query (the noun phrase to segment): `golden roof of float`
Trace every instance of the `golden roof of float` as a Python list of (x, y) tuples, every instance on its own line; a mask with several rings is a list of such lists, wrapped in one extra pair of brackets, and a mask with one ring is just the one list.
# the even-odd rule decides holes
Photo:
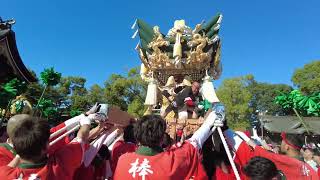
[(142, 20), (138, 18), (132, 28), (134, 28), (137, 24), (137, 29), (133, 36), (139, 35), (140, 39), (136, 49), (143, 64), (142, 67), (142, 71), (148, 76), (154, 76), (160, 83), (164, 85), (169, 76), (181, 77), (190, 76), (191, 80), (196, 81), (200, 81), (207, 73), (215, 79), (219, 78), (221, 74), (222, 68), (221, 69), (220, 54), (221, 42), (218, 33), (220, 29), (220, 25), (222, 20), (222, 15), (218, 14), (205, 23), (204, 21), (201, 23), (196, 25), (193, 29), (186, 25), (185, 20), (176, 20), (173, 27), (168, 32), (166, 35), (160, 32), (160, 26), (151, 26)]

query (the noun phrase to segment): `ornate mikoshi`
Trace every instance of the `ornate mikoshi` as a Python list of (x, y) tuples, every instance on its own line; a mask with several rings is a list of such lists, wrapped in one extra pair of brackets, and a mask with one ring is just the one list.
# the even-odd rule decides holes
[(220, 29), (220, 24), (222, 20), (222, 15), (218, 14), (206, 23), (203, 22), (196, 25), (194, 29), (192, 29), (186, 25), (184, 20), (176, 20), (174, 23), (174, 27), (170, 29), (166, 36), (160, 32), (160, 27), (156, 26), (152, 27), (140, 19), (137, 19), (135, 23), (138, 27), (135, 35), (139, 34), (140, 41), (136, 48), (141, 59), (145, 69), (144, 76), (151, 78), (151, 73), (148, 71), (153, 71), (153, 76), (157, 79), (160, 85), (165, 85), (165, 84), (169, 76), (179, 76), (181, 81), (186, 75), (190, 76), (192, 81), (200, 81), (205, 76), (205, 72), (208, 71), (208, 73), (213, 79), (217, 79), (220, 77), (221, 73), (220, 51), (221, 43), (218, 33)]
[(5, 116), (10, 117), (17, 114), (28, 114), (32, 115), (33, 114), (33, 110), (32, 105), (30, 102), (30, 99), (23, 95), (18, 95), (20, 96), (16, 96), (16, 98), (11, 102), (10, 107), (6, 113), (6, 109), (1, 109), (0, 107), (0, 116)]
[[(212, 82), (220, 77), (222, 70), (220, 59), (221, 47), (221, 41), (218, 35), (222, 18), (222, 14), (218, 14), (205, 23), (204, 20), (192, 29), (186, 25), (185, 20), (176, 20), (173, 26), (166, 35), (160, 32), (160, 27), (156, 26), (152, 27), (142, 20), (138, 18), (132, 27), (133, 30), (137, 24), (137, 29), (133, 36), (139, 35), (140, 39), (136, 49), (142, 62), (140, 74), (142, 79), (149, 83), (145, 105), (149, 106), (147, 114), (152, 113), (151, 111), (158, 101), (161, 105), (162, 109), (167, 107), (171, 102), (175, 95), (173, 88), (180, 86), (191, 86), (191, 82), (196, 81), (202, 83), (201, 93), (203, 98), (212, 103), (220, 101), (216, 96)], [(175, 114), (171, 112), (166, 117), (169, 127), (175, 124), (185, 124), (199, 125), (193, 120), (175, 120)], [(170, 98), (158, 95), (165, 90), (170, 94)], [(184, 128), (187, 129), (195, 129), (193, 128)]]
[(10, 111), (11, 115), (22, 114), (30, 114), (30, 116), (33, 112), (32, 104), (30, 102), (26, 96), (20, 95), (21, 96), (17, 96), (12, 102), (10, 107)]

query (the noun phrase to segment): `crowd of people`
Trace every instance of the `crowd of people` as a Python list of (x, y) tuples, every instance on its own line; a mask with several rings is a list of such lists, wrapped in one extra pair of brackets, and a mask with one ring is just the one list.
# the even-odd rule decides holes
[[(175, 141), (166, 133), (167, 125), (163, 117), (156, 115), (146, 115), (125, 127), (109, 124), (107, 115), (99, 113), (100, 104), (96, 104), (88, 111), (64, 122), (55, 127), (50, 127), (47, 121), (43, 119), (24, 114), (16, 115), (10, 118), (7, 124), (6, 131), (8, 137), (6, 142), (0, 144), (0, 180), (8, 180), (19, 179), (36, 180), (55, 179), (59, 180), (86, 179), (90, 180), (113, 179), (117, 180), (140, 179), (171, 179), (175, 180), (184, 179), (245, 179), (257, 180), (288, 179), (309, 179), (314, 180), (319, 179), (317, 172), (319, 163), (319, 152), (314, 148), (304, 145), (300, 135), (281, 133), (282, 142), (278, 150), (267, 145), (259, 138), (253, 139), (242, 132), (230, 130), (224, 116), (219, 115), (214, 108), (206, 113), (203, 124), (189, 137), (184, 137), (182, 141)], [(224, 148), (221, 143), (214, 141), (213, 127), (218, 127), (222, 129), (224, 137), (232, 153), (235, 169), (231, 166)], [(195, 83), (185, 95), (188, 96), (197, 93), (199, 84)], [(181, 104), (189, 102), (181, 100)], [(76, 135), (71, 134), (77, 129)], [(96, 123), (96, 127), (91, 127)]]

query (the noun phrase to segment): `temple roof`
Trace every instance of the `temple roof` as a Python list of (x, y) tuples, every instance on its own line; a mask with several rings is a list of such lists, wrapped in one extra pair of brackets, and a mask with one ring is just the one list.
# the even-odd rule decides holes
[[(295, 134), (302, 134), (308, 131), (305, 128), (301, 123), (298, 117), (294, 116), (260, 116), (260, 121), (263, 125), (263, 126), (266, 130), (274, 133), (278, 133), (285, 132)], [(320, 117), (302, 117), (308, 127), (308, 130), (314, 134), (320, 135)]]
[(37, 81), (36, 80), (36, 79), (25, 66), (19, 54), (16, 43), (15, 34), (13, 30), (11, 28), (12, 24), (14, 24), (14, 20), (4, 21), (0, 18), (0, 82), (2, 82), (6, 80), (6, 78), (15, 77), (16, 77), (28, 83)]

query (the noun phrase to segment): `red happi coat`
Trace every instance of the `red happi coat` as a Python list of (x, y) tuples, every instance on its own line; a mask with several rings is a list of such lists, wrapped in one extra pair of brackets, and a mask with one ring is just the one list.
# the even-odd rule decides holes
[(216, 167), (215, 173), (212, 178), (212, 180), (236, 180), (236, 177), (232, 168), (231, 165), (229, 166), (227, 166), (229, 172), (227, 173), (223, 171), (220, 167)]
[[(285, 155), (278, 154), (270, 152), (258, 146), (253, 150), (251, 147), (244, 142), (242, 142), (236, 152), (235, 161), (236, 163), (242, 167), (246, 165), (249, 160), (253, 157), (258, 156), (266, 158), (274, 162), (278, 170), (280, 170), (286, 179), (313, 180), (318, 180), (318, 176), (316, 172), (306, 163), (297, 159), (289, 157)], [(250, 178), (245, 178), (248, 179)]]
[(94, 180), (94, 167), (91, 165), (90, 165), (87, 167), (83, 166), (85, 165), (83, 163), (76, 171), (73, 178), (75, 180)]
[(115, 170), (118, 162), (119, 157), (125, 153), (134, 152), (136, 149), (137, 148), (135, 144), (133, 143), (124, 142), (123, 140), (118, 140), (114, 145), (111, 152), (111, 167), (113, 174)]
[[(70, 143), (70, 139), (69, 136), (66, 136), (66, 137), (60, 140), (54, 144), (50, 146), (50, 148), (48, 150), (48, 154), (53, 154), (54, 152), (62, 147), (67, 144)], [(50, 129), (50, 134), (51, 134), (58, 131), (59, 130), (65, 127), (67, 125), (64, 123), (62, 123)], [(66, 130), (62, 132), (57, 136), (49, 140), (51, 141), (55, 140), (58, 137), (68, 131), (69, 130)]]
[(11, 180), (16, 179), (29, 180), (33, 179), (34, 180), (72, 180), (73, 175), (76, 169), (81, 165), (83, 153), (83, 148), (81, 144), (77, 142), (73, 142), (69, 144), (58, 150), (52, 155), (50, 155), (47, 161), (42, 163), (36, 164), (20, 164), (17, 168), (13, 168), (6, 166), (0, 167), (0, 180)]
[(88, 167), (85, 167), (83, 163), (76, 171), (73, 178), (75, 180), (103, 180), (108, 178), (107, 175), (108, 175), (106, 169), (107, 171), (107, 164), (106, 159), (100, 166), (96, 167), (95, 166), (90, 164)]
[(0, 146), (0, 168), (1, 166), (5, 166), (7, 165), (12, 161), (16, 154), (15, 150), (7, 143), (1, 143)]
[(162, 152), (155, 152), (151, 149), (146, 147), (139, 147), (137, 151), (132, 153), (128, 153), (123, 155), (119, 158), (118, 164), (116, 168), (114, 176), (114, 180), (127, 180), (132, 179), (153, 180), (157, 179), (162, 180), (167, 180), (188, 179), (195, 178), (197, 175), (199, 162), (199, 155), (196, 148), (188, 142), (186, 142), (180, 147), (170, 150)]
[[(15, 150), (12, 147), (12, 146), (7, 143), (1, 143), (0, 146), (0, 168), (1, 166), (5, 166), (7, 165), (12, 161), (16, 154)], [(50, 146), (48, 150), (48, 154), (53, 154), (54, 152), (70, 142), (68, 136), (63, 139), (59, 141), (55, 144), (52, 146)], [(53, 133), (66, 126), (64, 125), (66, 124), (62, 123), (57, 126), (50, 129), (50, 133)], [(54, 140), (53, 138), (52, 140)]]

